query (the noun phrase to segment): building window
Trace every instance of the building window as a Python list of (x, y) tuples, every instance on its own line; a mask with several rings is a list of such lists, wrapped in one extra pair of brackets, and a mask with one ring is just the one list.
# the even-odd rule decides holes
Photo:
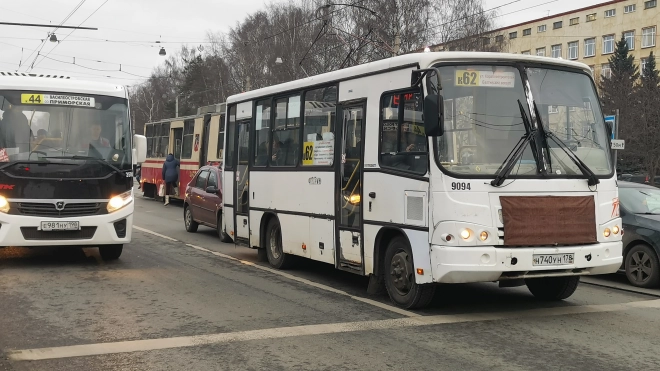
[(557, 21), (559, 22), (554, 22), (553, 25), (553, 29), (557, 29), (562, 28), (563, 22), (564, 21)]
[(616, 9), (609, 9), (611, 10), (606, 10), (604, 13), (605, 18), (612, 17), (614, 17), (616, 13)]
[(657, 6), (657, 0), (651, 0), (649, 1), (645, 1), (644, 6), (645, 4), (645, 9), (648, 9), (653, 8)]
[(628, 46), (629, 50), (634, 50), (635, 46), (635, 32), (633, 31), (628, 31), (623, 33), (623, 36)]
[(615, 42), (614, 39), (614, 35), (608, 35), (603, 37), (603, 49), (602, 54), (610, 54), (614, 52), (614, 46)]
[(576, 18), (571, 18), (569, 21), (569, 25), (571, 26), (579, 24), (579, 17), (574, 17)]
[(524, 51), (520, 54), (525, 55), (531, 55), (531, 51), (529, 50), (525, 51)]
[(548, 111), (550, 114), (554, 114), (559, 113), (559, 111), (558, 106), (553, 105), (549, 105), (551, 106), (548, 106)]
[(596, 16), (597, 14), (595, 13), (591, 13), (593, 14), (588, 14), (586, 17), (586, 21), (589, 22), (594, 21), (596, 20)]
[(546, 25), (539, 25), (537, 28), (537, 32), (539, 33), (546, 32), (546, 27), (547, 29)]
[(589, 39), (585, 39), (584, 44), (585, 42), (585, 57), (591, 57), (595, 56), (595, 48), (596, 40), (595, 38), (591, 38)]
[(483, 45), (489, 45), (490, 43), (490, 38), (488, 37), (484, 37), (483, 40)]
[(624, 6), (624, 12), (625, 14), (635, 12), (636, 10), (636, 4), (631, 4), (633, 5), (628, 5)]
[(562, 54), (562, 52), (561, 45), (553, 45), (552, 47), (551, 45), (552, 54), (552, 58), (561, 58)]
[(526, 28), (528, 29), (524, 29), (523, 32), (523, 36), (527, 36), (531, 35), (531, 28)]
[(609, 63), (608, 63), (601, 65), (601, 76), (605, 77), (606, 78), (611, 78), (611, 69)]
[(655, 46), (656, 29), (655, 25), (654, 27), (643, 28), (642, 31), (642, 48), (651, 47)]
[(644, 76), (644, 71), (648, 62), (648, 58), (642, 58), (640, 64), (640, 75), (643, 76)]
[(573, 41), (575, 42), (569, 42), (568, 45), (568, 58), (572, 60), (577, 59), (578, 59), (579, 54), (578, 51), (578, 41)]
[(509, 38), (512, 39), (518, 38), (517, 37), (517, 32), (518, 31), (509, 33)]
[(500, 35), (496, 36), (496, 42), (501, 43), (503, 42), (503, 35)]
[(539, 56), (545, 56), (546, 54), (546, 48), (544, 47), (542, 48), (537, 48), (536, 51), (536, 55)]
[(302, 162), (303, 166), (332, 166), (334, 159), (334, 152), (335, 138), (334, 133), (336, 113), (337, 91), (337, 85), (326, 87), (305, 92), (305, 104), (303, 130)]

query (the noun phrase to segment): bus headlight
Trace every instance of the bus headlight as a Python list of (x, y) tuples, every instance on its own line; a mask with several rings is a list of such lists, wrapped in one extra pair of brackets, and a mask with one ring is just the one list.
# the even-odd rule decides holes
[(619, 226), (617, 225), (616, 225), (612, 228), (612, 232), (616, 235), (617, 234), (619, 234), (620, 230)]
[(132, 190), (113, 197), (108, 201), (107, 208), (108, 213), (114, 212), (124, 207), (129, 204), (133, 201), (133, 196)]
[(0, 196), (0, 212), (7, 213), (9, 212), (10, 206), (9, 208), (9, 203), (5, 197), (4, 196)]
[(460, 233), (461, 238), (465, 240), (466, 240), (470, 239), (471, 235), (472, 235), (471, 230), (467, 229), (463, 229)]
[(611, 232), (609, 228), (605, 228), (603, 232), (604, 237), (606, 237), (606, 238), (610, 236)]

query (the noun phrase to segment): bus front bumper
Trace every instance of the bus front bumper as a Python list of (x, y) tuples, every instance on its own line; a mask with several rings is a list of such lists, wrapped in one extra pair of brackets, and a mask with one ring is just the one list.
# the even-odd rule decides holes
[[(622, 263), (622, 241), (617, 241), (588, 245), (581, 245), (566, 247), (524, 247), (506, 248), (490, 246), (464, 247), (431, 245), (431, 260), (433, 272), (433, 282), (449, 283), (490, 282), (511, 279), (574, 275), (589, 275), (608, 274), (617, 272)], [(573, 264), (535, 266), (533, 262), (535, 255), (553, 255), (555, 254), (573, 254)]]
[[(75, 217), (59, 218), (15, 215), (0, 213), (0, 246), (6, 247), (10, 246), (21, 247), (48, 246), (88, 246), (93, 247), (111, 244), (126, 244), (131, 242), (131, 238), (133, 219), (133, 203), (110, 214)], [(56, 222), (79, 221), (80, 230), (59, 232), (51, 231), (40, 231), (41, 221)], [(125, 233), (124, 237), (119, 237), (118, 228), (120, 232), (124, 223)]]

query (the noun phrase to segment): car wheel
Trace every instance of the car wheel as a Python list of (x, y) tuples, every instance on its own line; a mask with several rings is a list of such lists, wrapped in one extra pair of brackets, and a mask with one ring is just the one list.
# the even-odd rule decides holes
[(656, 287), (660, 284), (660, 266), (656, 252), (649, 246), (644, 244), (643, 244), (632, 247), (627, 253), (625, 259), (625, 269), (626, 275), (630, 283), (635, 286), (647, 288)]
[(190, 206), (186, 204), (184, 207), (184, 221), (185, 227), (187, 232), (193, 233), (197, 231), (199, 226), (200, 225), (196, 222), (195, 222), (192, 215), (192, 211)]
[(425, 307), (432, 301), (435, 292), (436, 286), (432, 284), (426, 284), (420, 285), (415, 282), (415, 271), (412, 259), (413, 259), (412, 251), (407, 240), (400, 236), (393, 239), (389, 244), (386, 251), (384, 263), (382, 271), (385, 279), (385, 286), (391, 300), (398, 306), (406, 309), (421, 308)]
[(122, 255), (123, 247), (122, 243), (117, 245), (105, 245), (99, 247), (99, 253), (103, 260), (106, 261), (116, 260)]
[(217, 218), (216, 229), (221, 242), (225, 243), (229, 243), (233, 241), (232, 240), (227, 234), (222, 231), (222, 216), (220, 212)]

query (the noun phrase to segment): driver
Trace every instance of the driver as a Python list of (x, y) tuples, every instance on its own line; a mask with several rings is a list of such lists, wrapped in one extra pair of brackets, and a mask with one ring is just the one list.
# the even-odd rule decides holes
[(100, 123), (95, 122), (90, 125), (90, 134), (91, 140), (89, 145), (97, 148), (110, 148), (111, 146), (109, 140), (101, 136), (102, 128)]

